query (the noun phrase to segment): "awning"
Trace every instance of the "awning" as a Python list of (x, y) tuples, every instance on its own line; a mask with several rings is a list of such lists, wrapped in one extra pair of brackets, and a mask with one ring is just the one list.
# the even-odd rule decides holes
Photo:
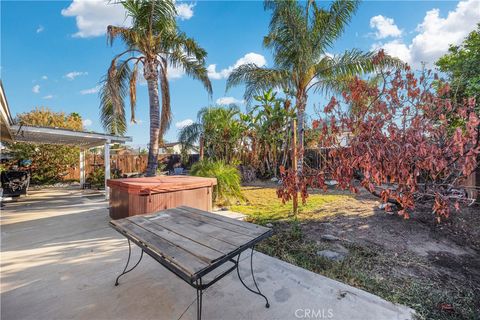
[(68, 145), (77, 146), (83, 149), (87, 149), (93, 147), (102, 146), (106, 143), (119, 143), (121, 144), (132, 141), (132, 138), (93, 132), (77, 131), (59, 128), (42, 127), (19, 125), (12, 125), (11, 130), (14, 140), (20, 142), (24, 142), (40, 144), (47, 144)]

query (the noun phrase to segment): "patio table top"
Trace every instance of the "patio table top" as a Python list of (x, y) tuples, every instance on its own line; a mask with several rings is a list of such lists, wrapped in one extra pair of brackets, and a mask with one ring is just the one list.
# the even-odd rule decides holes
[(253, 246), (258, 242), (272, 234), (272, 230), (265, 227), (229, 218), (192, 208), (183, 206), (148, 215), (139, 215), (110, 222), (111, 226), (141, 247), (156, 260), (186, 281), (191, 283), (233, 258), (243, 251)]

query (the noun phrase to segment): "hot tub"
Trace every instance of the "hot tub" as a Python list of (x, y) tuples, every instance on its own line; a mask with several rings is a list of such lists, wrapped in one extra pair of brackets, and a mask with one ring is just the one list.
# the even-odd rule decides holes
[(212, 207), (212, 187), (217, 184), (216, 178), (208, 178), (185, 176), (159, 176), (154, 177), (115, 179), (111, 179), (107, 181), (107, 185), (110, 189), (110, 217), (113, 219), (119, 219), (134, 215), (152, 213), (161, 210), (182, 206), (187, 206), (207, 211), (211, 211)]

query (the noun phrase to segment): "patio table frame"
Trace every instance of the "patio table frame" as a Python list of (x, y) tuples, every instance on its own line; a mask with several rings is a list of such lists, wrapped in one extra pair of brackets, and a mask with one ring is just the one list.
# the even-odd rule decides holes
[[(129, 247), (127, 262), (121, 274), (116, 279), (114, 286), (118, 286), (120, 277), (136, 268), (142, 260), (144, 253), (147, 254), (167, 269), (196, 289), (197, 297), (197, 320), (202, 319), (202, 301), (203, 291), (236, 269), (241, 284), (251, 292), (265, 298), (266, 308), (270, 307), (268, 299), (260, 290), (254, 276), (253, 265), (253, 255), (255, 244), (272, 235), (272, 229), (188, 207), (179, 207), (158, 212), (153, 214), (135, 216), (111, 221), (109, 225), (127, 238)], [(241, 254), (250, 248), (250, 270), (256, 291), (248, 287), (240, 276), (239, 265)], [(139, 259), (132, 267), (128, 268), (131, 258), (131, 241), (142, 249)], [(204, 278), (226, 263), (231, 263), (230, 267), (216, 275), (213, 279), (205, 283)], [(205, 249), (206, 254), (197, 253), (191, 248)], [(239, 239), (226, 239), (229, 234), (236, 235)], [(190, 234), (186, 234), (180, 230), (191, 230)], [(174, 257), (185, 257), (182, 262)], [(224, 233), (222, 240), (222, 235), (218, 235), (219, 230)], [(195, 267), (188, 265), (190, 260)], [(214, 255), (218, 249), (218, 258)], [(217, 248), (219, 243), (223, 250)], [(217, 244), (216, 248), (212, 244)]]

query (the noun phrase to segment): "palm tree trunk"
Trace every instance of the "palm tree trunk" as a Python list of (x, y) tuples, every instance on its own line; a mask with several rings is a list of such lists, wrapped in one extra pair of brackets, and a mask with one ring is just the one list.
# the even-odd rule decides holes
[(160, 133), (160, 111), (159, 102), (158, 79), (158, 67), (157, 63), (151, 62), (144, 65), (144, 76), (147, 81), (148, 87), (150, 111), (150, 139), (148, 161), (146, 175), (148, 178), (156, 175), (158, 164), (159, 139)]
[(203, 160), (204, 158), (204, 139), (203, 135), (201, 135), (199, 141), (199, 156), (200, 160)]

